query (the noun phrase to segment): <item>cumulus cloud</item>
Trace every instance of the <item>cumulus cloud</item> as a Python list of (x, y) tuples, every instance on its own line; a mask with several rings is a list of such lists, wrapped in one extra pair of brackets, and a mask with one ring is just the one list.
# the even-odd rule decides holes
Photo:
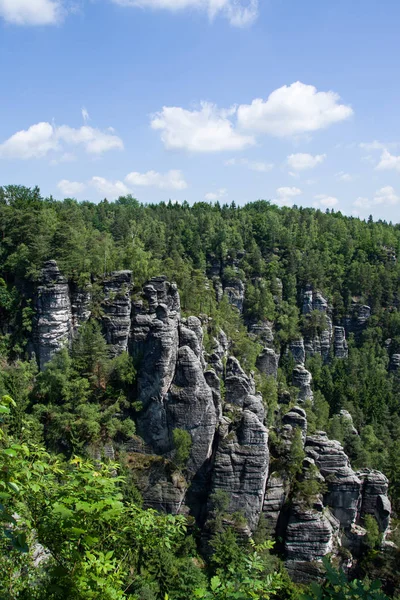
[(386, 149), (382, 152), (380, 160), (376, 167), (377, 170), (395, 170), (400, 171), (400, 156), (394, 156)]
[(294, 198), (302, 194), (302, 190), (296, 187), (281, 187), (276, 189), (276, 194), (277, 198), (273, 199), (275, 203), (283, 206), (288, 206), (292, 204)]
[(64, 179), (57, 184), (58, 189), (66, 196), (77, 196), (87, 189), (93, 189), (104, 197), (114, 199), (134, 192), (135, 188), (147, 186), (162, 189), (182, 190), (187, 188), (187, 184), (181, 171), (177, 170), (171, 170), (164, 174), (152, 170), (146, 173), (132, 172), (125, 177), (124, 181), (118, 180), (113, 181), (96, 175), (86, 182), (77, 182)]
[(360, 210), (362, 212), (371, 208), (375, 206), (392, 206), (396, 205), (400, 203), (400, 198), (392, 186), (384, 186), (375, 192), (375, 196), (371, 199), (364, 197), (359, 197), (353, 202), (353, 206)]
[(17, 25), (49, 25), (57, 23), (62, 19), (64, 12), (60, 0), (0, 0), (0, 17), (9, 23)]
[(313, 197), (317, 200), (313, 203), (314, 207), (320, 208), (321, 207), (328, 208), (332, 208), (338, 204), (338, 199), (335, 197), (324, 194), (319, 194)]
[(137, 186), (150, 186), (157, 187), (160, 189), (169, 189), (182, 190), (187, 188), (187, 184), (180, 170), (171, 170), (164, 174), (152, 170), (145, 173), (133, 172), (128, 174), (125, 179), (126, 182), (134, 187)]
[(216, 201), (226, 196), (227, 195), (227, 191), (225, 188), (221, 188), (215, 192), (209, 192), (205, 194), (205, 199), (209, 201)]
[(310, 169), (312, 169), (325, 160), (327, 154), (317, 155), (313, 155), (305, 153), (296, 153), (288, 156), (287, 161), (288, 165), (295, 171), (300, 171)]
[(266, 101), (256, 99), (249, 105), (233, 106), (227, 109), (222, 109), (209, 102), (202, 102), (199, 109), (189, 110), (175, 106), (165, 106), (151, 118), (151, 127), (161, 132), (161, 139), (167, 149), (181, 149), (197, 152), (213, 152), (243, 149), (254, 144), (256, 140), (253, 134), (263, 133), (279, 137), (294, 136), (322, 129), (348, 118), (354, 113), (351, 107), (339, 103), (340, 97), (335, 92), (318, 92), (314, 86), (296, 82), (289, 86), (284, 86), (272, 92)]
[(226, 166), (244, 166), (253, 171), (260, 172), (268, 172), (272, 170), (275, 164), (261, 161), (252, 161), (244, 158), (240, 159), (232, 158), (224, 162)]
[(65, 155), (65, 148), (72, 146), (82, 146), (87, 153), (98, 155), (113, 149), (123, 149), (123, 142), (118, 136), (101, 130), (86, 126), (76, 129), (70, 127), (65, 125), (60, 126), (56, 126), (47, 122), (42, 122), (31, 126), (26, 130), (22, 130), (14, 134), (0, 145), (0, 158), (20, 159), (43, 158), (51, 152), (63, 152)]
[(239, 125), (244, 129), (265, 133), (279, 137), (291, 136), (315, 131), (326, 128), (333, 124), (347, 119), (353, 115), (352, 107), (340, 104), (340, 96), (332, 91), (320, 92), (313, 86), (298, 81), (288, 86), (283, 86), (273, 91), (265, 101), (260, 98), (254, 99), (250, 105), (239, 105), (237, 112)]
[(144, 9), (161, 9), (176, 12), (186, 10), (196, 10), (207, 13), (211, 21), (219, 14), (227, 18), (231, 25), (238, 27), (243, 27), (249, 25), (257, 18), (258, 12), (258, 0), (158, 0), (111, 0), (116, 4), (127, 7), (136, 7)]
[(117, 180), (115, 181), (111, 181), (99, 176), (95, 176), (90, 180), (89, 185), (94, 187), (97, 191), (105, 197), (112, 199), (129, 194), (130, 192), (129, 188), (121, 181)]
[(234, 126), (230, 118), (235, 112), (235, 108), (227, 109), (219, 109), (211, 103), (203, 102), (200, 109), (191, 111), (178, 107), (163, 107), (162, 111), (154, 115), (151, 121), (151, 128), (161, 131), (161, 139), (167, 149), (182, 149), (197, 152), (211, 152), (240, 150), (255, 143), (254, 137), (235, 132)]
[(57, 185), (58, 188), (62, 194), (66, 197), (75, 197), (80, 195), (86, 188), (86, 184), (80, 182), (70, 181), (66, 179), (62, 179)]

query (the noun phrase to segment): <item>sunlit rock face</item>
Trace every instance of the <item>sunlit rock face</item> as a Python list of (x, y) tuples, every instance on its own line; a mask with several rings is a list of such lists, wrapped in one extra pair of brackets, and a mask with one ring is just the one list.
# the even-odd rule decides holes
[(72, 338), (72, 310), (68, 282), (61, 274), (56, 261), (50, 260), (45, 263), (40, 276), (34, 299), (34, 304), (36, 313), (34, 321), (34, 344), (39, 367), (42, 370), (55, 353), (64, 347), (68, 347)]

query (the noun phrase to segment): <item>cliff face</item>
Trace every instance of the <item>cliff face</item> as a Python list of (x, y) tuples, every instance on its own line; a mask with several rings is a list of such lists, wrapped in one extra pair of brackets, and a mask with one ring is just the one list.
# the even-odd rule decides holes
[(63, 347), (68, 346), (72, 338), (72, 310), (68, 282), (61, 274), (55, 261), (47, 261), (43, 267), (36, 293), (35, 299), (34, 344), (39, 366), (41, 370), (55, 353)]
[[(390, 522), (390, 502), (387, 495), (388, 481), (382, 473), (368, 470), (354, 471), (340, 443), (331, 439), (322, 430), (309, 436), (306, 411), (298, 404), (313, 402), (312, 379), (304, 364), (307, 354), (318, 352), (325, 361), (331, 356), (344, 359), (348, 356), (344, 326), (332, 324), (329, 305), (320, 292), (305, 290), (302, 311), (306, 316), (318, 311), (326, 316), (324, 329), (304, 343), (303, 338), (291, 343), (288, 350), (295, 360), (292, 383), (297, 390), (296, 406), (286, 406), (283, 399), (277, 410), (279, 426), (275, 426), (272, 463), (265, 400), (258, 392), (253, 373), (246, 373), (236, 358), (229, 355), (230, 341), (221, 329), (210, 341), (211, 352), (206, 353), (203, 342), (203, 325), (208, 318), (182, 317), (178, 289), (164, 277), (155, 277), (131, 300), (132, 274), (129, 270), (109, 274), (103, 283), (101, 326), (112, 357), (127, 350), (134, 358), (137, 369), (137, 399), (141, 406), (137, 418), (137, 435), (123, 447), (135, 482), (144, 497), (144, 505), (171, 513), (191, 513), (205, 532), (212, 521), (215, 496), (225, 496), (227, 514), (239, 513), (246, 521), (245, 531), (249, 534), (263, 521), (268, 531), (282, 539), (288, 569), (294, 579), (303, 582), (318, 576), (322, 558), (344, 546), (356, 555), (366, 533), (363, 525), (366, 514), (375, 516), (382, 534), (386, 535)], [(55, 352), (70, 344), (80, 327), (90, 316), (90, 288), (79, 290), (65, 280), (54, 261), (48, 261), (44, 266), (35, 297), (34, 344), (39, 365), (42, 370)], [(314, 478), (322, 490), (306, 500), (296, 493), (287, 463), (297, 429), (305, 452), (301, 481)], [(260, 324), (251, 328), (251, 334), (262, 342), (264, 347), (257, 360), (257, 369), (266, 376), (276, 378), (280, 356), (274, 349), (272, 326)], [(175, 430), (185, 431), (191, 437), (186, 465), (176, 466)], [(362, 328), (368, 311), (356, 308), (350, 320), (356, 329)], [(351, 421), (351, 415), (342, 410), (341, 418)], [(241, 310), (241, 306), (231, 296), (230, 300)], [(394, 357), (390, 368), (398, 368)]]

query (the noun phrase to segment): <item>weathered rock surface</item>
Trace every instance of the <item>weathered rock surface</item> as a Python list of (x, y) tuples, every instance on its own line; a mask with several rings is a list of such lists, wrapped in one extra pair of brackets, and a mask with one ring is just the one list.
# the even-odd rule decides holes
[(292, 578), (296, 581), (306, 582), (316, 578), (319, 574), (323, 557), (333, 552), (338, 543), (339, 522), (334, 517), (329, 510), (325, 510), (321, 500), (311, 508), (301, 503), (293, 503), (285, 536), (286, 566)]
[(348, 347), (345, 335), (345, 331), (344, 327), (338, 326), (334, 326), (334, 354), (336, 358), (348, 358)]
[(289, 482), (282, 477), (279, 473), (275, 472), (270, 474), (267, 482), (263, 505), (262, 512), (266, 521), (267, 528), (272, 535), (275, 533), (280, 513), (284, 505), (289, 493)]
[(72, 310), (68, 282), (61, 274), (56, 261), (50, 260), (45, 263), (41, 273), (34, 300), (34, 304), (36, 313), (34, 321), (34, 345), (39, 367), (42, 371), (46, 364), (58, 350), (69, 345), (72, 337)]
[(310, 372), (302, 365), (298, 363), (293, 370), (292, 381), (293, 386), (299, 388), (297, 399), (298, 403), (303, 403), (309, 400), (313, 401), (313, 393), (311, 387), (312, 377)]
[(304, 341), (301, 337), (301, 339), (292, 341), (289, 345), (289, 349), (294, 359), (297, 364), (304, 364), (305, 360), (305, 352)]
[(350, 313), (345, 320), (346, 328), (349, 333), (353, 333), (357, 336), (360, 335), (367, 324), (367, 322), (371, 315), (371, 308), (367, 305), (362, 305), (359, 303), (353, 301), (350, 309)]
[(400, 354), (393, 354), (390, 359), (389, 367), (389, 371), (393, 372), (397, 372), (400, 368)]
[(192, 440), (192, 444), (188, 466), (189, 470), (197, 472), (211, 455), (217, 420), (217, 414), (211, 389), (205, 379), (201, 363), (192, 349), (187, 346), (182, 346), (178, 351), (175, 375), (165, 400), (165, 405), (168, 431), (171, 439), (173, 429), (183, 429), (190, 433)]
[(184, 477), (175, 469), (171, 463), (160, 456), (148, 455), (130, 452), (127, 456), (127, 464), (132, 474), (132, 478), (142, 495), (144, 507), (153, 509), (171, 514), (187, 513), (187, 508), (184, 503), (186, 493), (188, 485)]
[(241, 314), (243, 310), (244, 299), (245, 293), (245, 287), (244, 283), (240, 280), (236, 280), (229, 283), (229, 285), (224, 288), (224, 293), (227, 297), (230, 304), (236, 307)]
[(272, 328), (272, 324), (262, 323), (255, 324), (251, 324), (249, 328), (249, 332), (254, 335), (263, 343), (265, 347), (272, 348), (274, 339)]
[(375, 470), (366, 469), (357, 471), (357, 475), (360, 479), (362, 483), (362, 498), (360, 508), (360, 515), (363, 519), (367, 514), (375, 516), (379, 525), (381, 532), (385, 532), (389, 526), (391, 510), (390, 500), (387, 495), (388, 491), (388, 480), (384, 474)]
[(252, 530), (256, 528), (263, 503), (265, 487), (268, 474), (269, 457), (268, 442), (268, 431), (256, 414), (245, 408), (242, 413), (239, 423), (234, 427), (228, 425), (219, 441), (212, 474), (212, 492), (219, 490), (225, 491), (229, 499), (229, 513), (240, 511), (245, 516)]
[(91, 286), (88, 286), (81, 288), (74, 284), (70, 284), (70, 292), (72, 316), (72, 327), (74, 336), (76, 335), (81, 325), (88, 321), (91, 315), (91, 310), (90, 306), (91, 302)]
[(298, 406), (294, 406), (283, 416), (282, 421), (283, 425), (290, 426), (292, 429), (299, 428), (302, 436), (303, 442), (305, 442), (307, 433), (307, 423), (306, 412), (302, 408)]
[(174, 377), (179, 344), (179, 296), (175, 287), (170, 284), (163, 278), (153, 278), (144, 289), (144, 300), (136, 302), (133, 307), (133, 313), (130, 343), (131, 352), (139, 362), (137, 381), (138, 389), (138, 398), (143, 406), (143, 410), (138, 419), (138, 430), (148, 444), (152, 446), (157, 453), (169, 452), (171, 446), (165, 407), (165, 398)]
[(109, 347), (110, 355), (115, 356), (127, 350), (131, 323), (131, 302), (130, 295), (132, 284), (132, 271), (126, 270), (111, 273), (109, 277), (103, 282), (104, 295), (104, 299), (102, 303), (103, 312), (102, 321), (105, 338)]
[(307, 437), (305, 449), (308, 456), (312, 458), (326, 481), (328, 488), (324, 501), (331, 509), (334, 515), (339, 521), (342, 527), (350, 527), (355, 521), (358, 513), (359, 507), (361, 488), (361, 480), (352, 469), (348, 458), (339, 442), (328, 438), (325, 432), (317, 432), (317, 434)]
[(313, 291), (312, 289), (308, 289), (304, 292), (303, 299), (303, 303), (302, 310), (303, 314), (309, 314), (314, 310), (318, 310), (325, 313), (329, 310), (328, 302), (323, 296), (320, 291)]
[(260, 372), (264, 373), (267, 376), (273, 376), (276, 380), (278, 371), (279, 361), (280, 355), (271, 348), (265, 347), (261, 353), (257, 358), (256, 365)]

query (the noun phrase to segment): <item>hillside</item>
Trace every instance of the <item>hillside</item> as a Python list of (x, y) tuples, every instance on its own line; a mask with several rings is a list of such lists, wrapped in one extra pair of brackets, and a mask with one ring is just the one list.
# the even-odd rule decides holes
[[(189, 598), (329, 598), (329, 576), (325, 596), (311, 595), (310, 581), (324, 581), (327, 557), (351, 579), (381, 578), (384, 592), (391, 598), (400, 597), (397, 521), (400, 508), (400, 226), (345, 217), (340, 212), (278, 207), (263, 200), (242, 206), (199, 203), (143, 205), (130, 196), (96, 204), (41, 197), (40, 191), (15, 186), (0, 189), (0, 330), (2, 421), (2, 514), (6, 527), (0, 563), (10, 576), (0, 581), (5, 598), (123, 598), (185, 600)], [(13, 569), (26, 569), (35, 584), (12, 592)], [(372, 589), (361, 598), (384, 598)], [(33, 548), (41, 555), (30, 563)], [(53, 582), (58, 567), (59, 591)]]

